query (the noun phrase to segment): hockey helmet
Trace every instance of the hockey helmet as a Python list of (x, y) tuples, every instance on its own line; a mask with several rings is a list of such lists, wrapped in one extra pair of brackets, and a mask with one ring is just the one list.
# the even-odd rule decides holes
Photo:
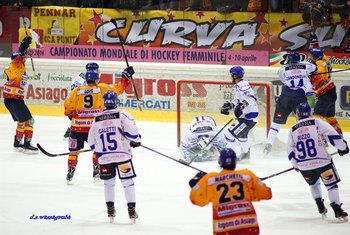
[(240, 66), (236, 66), (232, 67), (229, 71), (229, 72), (233, 78), (235, 75), (235, 78), (243, 78), (245, 72), (243, 68)]
[(86, 82), (94, 82), (99, 79), (99, 73), (97, 71), (93, 70), (88, 70), (87, 72), (86, 70), (85, 76)]
[(287, 57), (288, 61), (286, 62), (291, 63), (298, 63), (301, 59), (301, 57), (299, 53), (297, 52), (292, 52), (288, 54)]
[(318, 60), (323, 58), (324, 54), (324, 53), (323, 49), (319, 48), (314, 48), (310, 50), (310, 54), (311, 54), (313, 60)]
[(221, 168), (226, 169), (230, 169), (232, 170), (236, 168), (236, 161), (237, 157), (235, 151), (231, 148), (225, 148), (221, 150), (220, 153), (218, 162)]
[(119, 100), (117, 94), (115, 92), (108, 90), (110, 91), (106, 91), (103, 96), (104, 104), (105, 107), (108, 108), (116, 108), (118, 103), (119, 103)]
[(88, 62), (90, 63), (86, 64), (86, 70), (88, 71), (89, 70), (93, 70), (97, 71), (99, 69), (99, 65), (97, 63), (93, 62)]
[(296, 110), (296, 114), (298, 118), (298, 119), (302, 119), (307, 118), (311, 116), (311, 108), (308, 103), (304, 102), (302, 103), (301, 103), (297, 106)]

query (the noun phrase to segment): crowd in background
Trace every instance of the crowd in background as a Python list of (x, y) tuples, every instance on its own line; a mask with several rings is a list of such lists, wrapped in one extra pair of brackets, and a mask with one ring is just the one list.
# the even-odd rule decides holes
[(305, 8), (305, 4), (314, 3), (321, 3), (329, 7), (325, 8), (333, 12), (341, 14), (344, 12), (349, 13), (350, 7), (350, 0), (241, 0), (237, 1), (227, 0), (0, 0), (0, 5), (19, 6), (27, 7), (36, 6), (47, 6), (51, 5), (60, 6), (81, 7), (92, 8), (111, 8), (135, 10), (180, 10), (189, 11), (191, 10), (216, 11), (224, 13), (229, 12), (253, 12), (257, 11), (268, 12), (303, 12)]

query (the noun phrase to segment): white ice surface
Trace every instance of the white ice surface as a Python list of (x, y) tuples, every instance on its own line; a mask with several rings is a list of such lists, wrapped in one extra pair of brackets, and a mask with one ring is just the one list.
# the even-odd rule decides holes
[[(0, 115), (1, 130), (0, 135), (0, 235), (41, 234), (82, 234), (87, 235), (108, 234), (131, 235), (197, 235), (212, 234), (211, 206), (199, 207), (192, 205), (189, 199), (189, 190), (188, 181), (197, 171), (141, 147), (134, 150), (134, 165), (137, 175), (135, 180), (138, 218), (136, 225), (130, 225), (121, 184), (117, 180), (116, 191), (116, 206), (117, 214), (114, 224), (109, 223), (106, 213), (102, 182), (94, 183), (92, 179), (92, 162), (90, 153), (81, 154), (72, 185), (66, 185), (67, 156), (50, 158), (42, 154), (30, 155), (14, 151), (12, 146), (15, 127), (10, 115)], [(262, 235), (296, 234), (301, 235), (350, 235), (350, 223), (332, 224), (322, 220), (311, 197), (308, 187), (299, 173), (292, 171), (264, 181), (272, 188), (274, 199), (255, 203)], [(176, 144), (176, 123), (138, 122), (144, 145), (176, 159), (180, 157)], [(36, 116), (33, 143), (39, 143), (50, 152), (57, 153), (67, 152), (67, 140), (62, 140), (69, 121), (63, 117), (44, 117)], [(264, 158), (261, 145), (253, 147), (250, 162), (238, 163), (238, 168), (250, 168), (261, 178), (291, 167), (284, 150), (275, 150), (268, 156)], [(334, 160), (342, 180), (339, 185), (344, 209), (350, 212), (350, 155), (340, 157), (335, 155)], [(70, 215), (71, 220), (33, 220), (29, 218), (33, 215), (59, 216)], [(219, 171), (216, 161), (204, 163), (192, 163), (195, 167), (208, 171)], [(328, 217), (333, 218), (326, 191), (323, 186), (324, 197), (329, 210)], [(278, 135), (283, 142), (286, 138), (286, 129)], [(350, 133), (345, 133), (346, 140), (350, 140)]]

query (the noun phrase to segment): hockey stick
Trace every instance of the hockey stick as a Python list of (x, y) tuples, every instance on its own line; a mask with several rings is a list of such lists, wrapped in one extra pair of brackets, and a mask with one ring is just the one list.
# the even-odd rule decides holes
[[(65, 156), (70, 154), (70, 152), (56, 154), (50, 153), (44, 149), (42, 147), (40, 144), (37, 144), (38, 149), (44, 154), (49, 157), (52, 157)], [(93, 151), (93, 149), (85, 149), (87, 150), (81, 150), (75, 152), (81, 153)]]
[[(206, 145), (203, 149), (204, 149), (208, 146), (209, 146), (212, 141), (228, 126), (233, 120), (233, 118), (232, 118), (219, 130), (213, 137)], [(187, 163), (190, 164), (197, 158), (198, 158), (199, 155), (198, 155), (192, 159), (191, 160), (191, 161)]]
[(312, 75), (318, 75), (325, 74), (334, 73), (346, 71), (350, 70), (350, 68), (345, 69), (339, 70), (334, 71), (326, 72), (311, 74)]
[[(260, 180), (264, 181), (264, 180), (280, 175), (290, 171), (296, 168), (293, 167), (291, 168), (289, 168), (280, 172), (264, 177), (260, 178)], [(330, 155), (333, 156), (339, 153), (337, 152), (335, 152)]]
[[(117, 19), (112, 19), (114, 18), (110, 19), (110, 22), (114, 24), (117, 34), (117, 36), (119, 39), (122, 50), (127, 67), (129, 67), (129, 64), (126, 53), (124, 46), (124, 42), (119, 32), (117, 24)], [(140, 106), (140, 101), (136, 87), (134, 80), (131, 74), (131, 81), (134, 91), (134, 93), (138, 102), (138, 107), (142, 112), (141, 104)]]
[[(26, 36), (28, 37), (30, 35), (28, 35), (26, 22), (23, 14), (23, 9), (21, 9), (22, 11), (22, 16), (23, 24), (25, 31)], [(35, 79), (36, 77), (36, 73), (33, 60), (32, 55), (30, 55), (30, 58), (33, 72), (34, 76)]]

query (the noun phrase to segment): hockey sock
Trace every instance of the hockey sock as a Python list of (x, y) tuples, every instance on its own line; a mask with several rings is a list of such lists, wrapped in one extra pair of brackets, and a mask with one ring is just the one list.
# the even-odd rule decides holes
[(116, 178), (114, 176), (114, 178), (106, 180), (104, 180), (104, 193), (106, 203), (108, 201), (114, 201), (115, 199), (115, 182)]
[(320, 183), (321, 183), (320, 179), (318, 179), (315, 184), (311, 185), (310, 184), (310, 188), (311, 194), (313, 199), (320, 198), (322, 198), (322, 194), (321, 187)]
[(16, 132), (16, 136), (18, 140), (21, 140), (23, 138), (24, 134), (25, 123), (23, 122), (17, 122)]
[(274, 142), (280, 129), (282, 126), (282, 124), (278, 124), (274, 122), (272, 122), (271, 125), (268, 135), (266, 143), (272, 145)]
[(339, 133), (342, 137), (343, 133), (336, 118), (332, 117), (325, 117), (325, 120)]
[(136, 200), (135, 188), (134, 183), (132, 179), (128, 179), (126, 180), (121, 180), (122, 184), (124, 188), (124, 190), (125, 198), (128, 203), (131, 202), (135, 202)]
[(340, 204), (339, 190), (337, 184), (330, 187), (327, 187), (329, 200), (331, 203), (334, 202), (337, 204)]
[(248, 141), (248, 138), (239, 138), (238, 140), (240, 144), (242, 152), (243, 153), (247, 153), (249, 151), (250, 145)]
[(98, 164), (98, 160), (96, 152), (93, 152), (92, 158), (93, 164), (93, 165), (97, 165)]
[(31, 140), (33, 135), (33, 129), (34, 119), (31, 119), (24, 122), (24, 134), (26, 139)]
[(78, 162), (78, 155), (74, 154), (70, 154), (68, 158), (68, 167), (76, 167)]

